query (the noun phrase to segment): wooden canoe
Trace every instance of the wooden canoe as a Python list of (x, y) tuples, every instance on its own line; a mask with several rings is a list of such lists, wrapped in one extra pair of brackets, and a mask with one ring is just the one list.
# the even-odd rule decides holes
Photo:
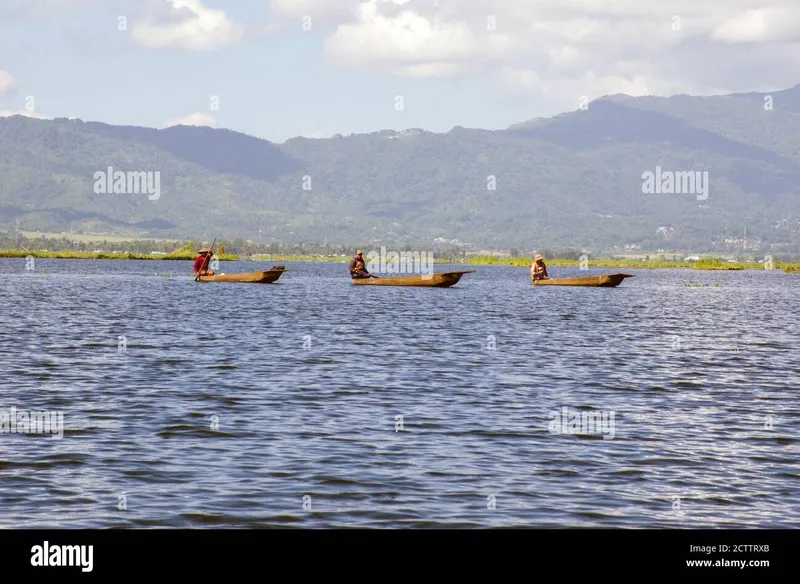
[(250, 273), (236, 274), (222, 274), (211, 276), (201, 276), (197, 281), (204, 282), (218, 282), (241, 283), (259, 283), (266, 284), (273, 283), (278, 280), (283, 273), (288, 270), (281, 266), (279, 267), (274, 267), (266, 271), (255, 271)]
[(533, 281), (533, 284), (537, 286), (547, 285), (564, 286), (608, 287), (616, 287), (626, 278), (635, 277), (627, 274), (613, 274), (611, 275), (603, 275), (573, 278), (549, 279)]
[(385, 286), (405, 286), (428, 287), (450, 287), (457, 283), (464, 274), (472, 273), (476, 270), (468, 270), (434, 274), (430, 276), (414, 275), (399, 277), (383, 278), (385, 277), (371, 278), (352, 279), (354, 285)]

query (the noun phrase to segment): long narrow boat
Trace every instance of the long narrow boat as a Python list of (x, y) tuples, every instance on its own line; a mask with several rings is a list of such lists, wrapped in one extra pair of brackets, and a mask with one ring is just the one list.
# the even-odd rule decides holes
[(573, 278), (552, 279), (538, 280), (532, 283), (537, 286), (549, 285), (558, 286), (574, 286), (597, 287), (616, 287), (626, 278), (635, 277), (627, 274), (612, 274), (610, 275), (603, 275)]
[(273, 283), (278, 280), (283, 273), (288, 270), (282, 266), (278, 266), (265, 271), (255, 271), (250, 273), (236, 274), (222, 274), (211, 276), (203, 276), (199, 277), (198, 281), (203, 282), (218, 282), (241, 283), (259, 283), (266, 284)]
[(468, 270), (434, 274), (430, 276), (414, 275), (399, 277), (385, 278), (381, 277), (373, 278), (361, 278), (352, 280), (354, 285), (375, 286), (405, 286), (428, 287), (450, 287), (457, 283), (464, 274), (472, 273), (476, 270)]

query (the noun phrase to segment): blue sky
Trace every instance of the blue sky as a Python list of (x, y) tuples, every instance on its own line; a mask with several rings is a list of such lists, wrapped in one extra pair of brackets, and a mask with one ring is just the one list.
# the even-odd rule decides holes
[[(591, 0), (249, 0), (0, 0), (0, 111), (50, 117), (72, 117), (115, 124), (160, 127), (181, 121), (229, 128), (278, 142), (292, 136), (324, 136), (416, 127), (444, 133), (456, 125), (495, 129), (532, 118), (576, 109), (581, 98), (616, 93), (668, 95), (678, 93), (708, 94), (748, 90), (776, 90), (796, 84), (800, 14), (793, 0), (729, 0), (723, 8), (705, 0), (676, 0), (670, 11), (653, 0), (622, 0), (612, 4)], [(34, 97), (34, 112), (25, 109), (27, 96)], [(211, 96), (219, 97), (219, 110), (211, 110)], [(397, 95), (403, 98), (402, 112), (395, 108)], [(126, 17), (125, 30), (119, 30), (119, 16)]]

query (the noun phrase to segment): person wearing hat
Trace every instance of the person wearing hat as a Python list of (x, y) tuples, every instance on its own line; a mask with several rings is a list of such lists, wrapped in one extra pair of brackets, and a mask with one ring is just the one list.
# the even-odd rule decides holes
[(350, 270), (351, 278), (355, 279), (368, 278), (373, 277), (366, 269), (362, 251), (358, 250), (354, 258), (350, 263)]
[(549, 279), (549, 277), (545, 263), (544, 263), (542, 255), (537, 254), (531, 267), (531, 275), (532, 281), (542, 280), (545, 279)]
[(198, 249), (198, 255), (194, 263), (193, 269), (197, 276), (213, 276), (214, 274), (213, 270), (207, 269), (211, 254), (211, 249), (207, 248)]

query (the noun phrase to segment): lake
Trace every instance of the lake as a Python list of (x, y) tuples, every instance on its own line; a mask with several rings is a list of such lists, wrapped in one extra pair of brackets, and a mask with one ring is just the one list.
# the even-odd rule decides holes
[[(0, 436), (0, 528), (185, 527), (541, 527), (719, 528), (800, 526), (800, 375), (799, 276), (775, 271), (624, 270), (549, 268), (553, 278), (622, 271), (636, 275), (615, 289), (531, 287), (528, 268), (481, 266), (450, 289), (353, 287), (344, 264), (295, 262), (274, 286), (193, 282), (190, 262), (38, 260), (30, 271), (22, 259), (0, 259), (4, 316), (0, 332), (1, 412), (6, 412), (6, 428)], [(10, 430), (11, 414), (43, 412), (63, 421), (63, 436)], [(272, 264), (222, 263), (220, 272), (245, 272)], [(435, 265), (436, 272), (468, 267)]]

